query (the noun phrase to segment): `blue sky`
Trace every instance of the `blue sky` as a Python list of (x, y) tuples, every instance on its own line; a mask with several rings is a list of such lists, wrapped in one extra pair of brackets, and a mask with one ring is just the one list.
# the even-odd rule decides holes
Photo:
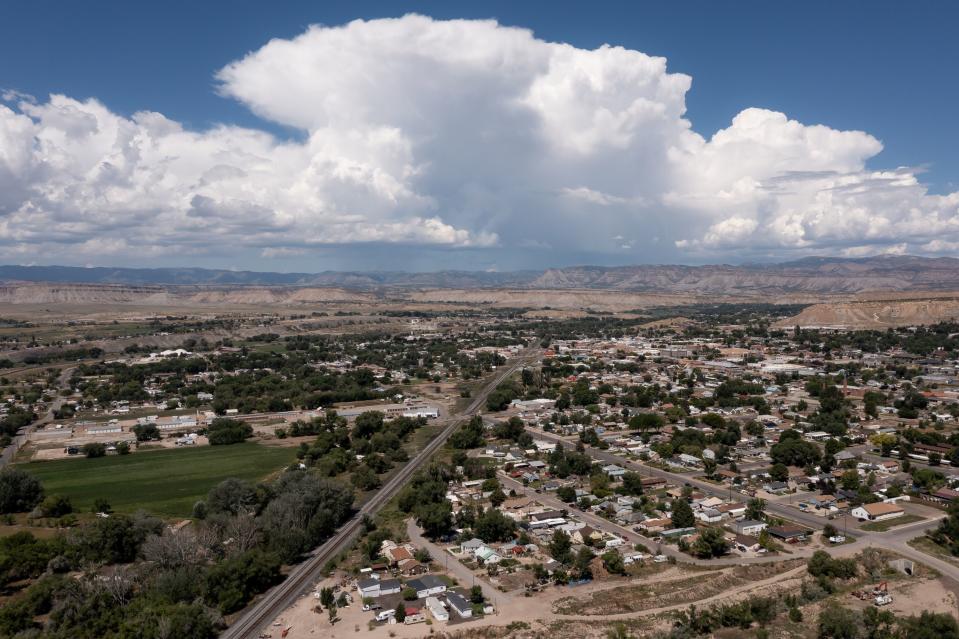
[[(531, 29), (536, 39), (591, 50), (605, 43), (667, 59), (668, 72), (692, 76), (685, 114), (693, 130), (708, 139), (746, 108), (779, 112), (805, 125), (821, 124), (838, 131), (863, 131), (882, 142), (882, 152), (860, 154), (866, 170), (923, 167), (915, 174), (933, 195), (959, 191), (959, 125), (955, 116), (959, 86), (954, 77), (959, 64), (959, 7), (953, 3), (901, 2), (840, 3), (808, 2), (801, 6), (764, 2), (607, 3), (517, 2), (349, 2), (166, 2), (158, 3), (102, 2), (8, 2), (0, 10), (0, 88), (35, 96), (41, 104), (53, 93), (80, 101), (93, 98), (118, 117), (146, 110), (158, 112), (190, 130), (204, 131), (220, 123), (269, 132), (279, 140), (305, 141), (314, 131), (282, 118), (257, 116), (256, 98), (228, 97), (218, 93), (217, 71), (275, 39), (295, 39), (311, 24), (338, 26), (355, 19), (396, 18), (412, 11), (438, 20), (495, 18), (501, 25)], [(710, 241), (707, 230), (685, 244), (687, 249), (699, 241), (697, 252), (675, 253), (683, 239), (663, 228), (668, 222), (644, 213), (644, 227), (669, 237), (669, 250), (649, 246), (640, 251), (642, 233), (623, 225), (624, 249), (607, 250), (598, 244), (583, 250), (554, 239), (537, 248), (535, 237), (510, 244), (501, 226), (478, 227), (474, 217), (449, 223), (473, 236), (496, 234), (498, 241), (435, 242), (403, 241), (390, 248), (378, 242), (320, 238), (314, 247), (280, 247), (266, 260), (262, 241), (239, 258), (198, 249), (185, 259), (200, 264), (287, 269), (391, 264), (397, 256), (426, 257), (417, 268), (453, 267), (464, 254), (470, 267), (502, 268), (584, 260), (609, 263), (648, 261), (737, 261), (743, 246)], [(952, 244), (929, 250), (929, 237), (897, 244), (891, 233), (856, 247), (849, 234), (816, 230), (795, 246), (772, 240), (743, 259), (771, 259), (817, 253), (903, 252), (950, 253)], [(769, 221), (757, 218), (742, 226), (738, 210), (726, 213), (731, 225), (757, 234)], [(121, 250), (92, 259), (128, 263), (139, 252)], [(440, 202), (435, 213), (446, 222), (445, 209), (458, 206), (436, 193), (420, 193)], [(948, 222), (956, 210), (936, 203), (938, 219)], [(617, 199), (639, 200), (643, 193), (625, 195), (613, 187)], [(77, 264), (91, 258), (65, 251)], [(529, 246), (536, 257), (516, 256)], [(22, 261), (11, 248), (7, 261)]]

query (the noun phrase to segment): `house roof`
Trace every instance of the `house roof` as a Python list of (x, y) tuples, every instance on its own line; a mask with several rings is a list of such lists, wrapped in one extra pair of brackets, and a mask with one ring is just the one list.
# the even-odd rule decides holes
[(424, 575), (422, 576), (408, 581), (407, 586), (417, 591), (430, 589), (442, 586), (445, 587), (445, 583), (435, 575)]
[(454, 592), (448, 592), (446, 596), (448, 603), (458, 610), (467, 610), (471, 608), (471, 605), (467, 599), (458, 593)]
[(879, 516), (896, 513), (903, 512), (902, 508), (894, 504), (888, 503), (874, 503), (870, 504), (865, 504), (861, 507), (871, 516)]

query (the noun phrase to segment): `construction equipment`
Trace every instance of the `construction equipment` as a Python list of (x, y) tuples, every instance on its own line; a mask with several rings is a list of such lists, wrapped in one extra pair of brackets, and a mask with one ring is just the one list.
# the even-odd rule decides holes
[(892, 603), (893, 599), (891, 595), (885, 594), (874, 597), (874, 605), (878, 607), (887, 605)]
[(872, 592), (873, 596), (879, 596), (888, 594), (888, 585), (886, 581), (882, 581), (876, 586), (875, 586)]

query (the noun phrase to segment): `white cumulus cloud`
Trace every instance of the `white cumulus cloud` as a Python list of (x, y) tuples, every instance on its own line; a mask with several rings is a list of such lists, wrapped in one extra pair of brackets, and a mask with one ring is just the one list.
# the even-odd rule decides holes
[(275, 39), (216, 73), (219, 94), (238, 101), (260, 117), (297, 132), (287, 141), (261, 130), (224, 125), (197, 132), (152, 111), (121, 116), (99, 102), (54, 95), (39, 101), (8, 90), (0, 107), (0, 258), (56, 261), (189, 259), (222, 256), (307, 262), (313, 251), (364, 245), (412, 245), (504, 254), (538, 252), (540, 264), (563, 263), (568, 255), (614, 256), (618, 260), (735, 259), (749, 254), (922, 252), (940, 254), (959, 246), (959, 193), (930, 196), (914, 169), (874, 170), (866, 166), (883, 148), (869, 133), (805, 124), (769, 110), (749, 108), (735, 116), (729, 126), (706, 138), (694, 132), (684, 110), (691, 77), (668, 71), (666, 59), (607, 44), (592, 51), (537, 39), (532, 32), (489, 21), (442, 21), (413, 16), (312, 27), (293, 39)]

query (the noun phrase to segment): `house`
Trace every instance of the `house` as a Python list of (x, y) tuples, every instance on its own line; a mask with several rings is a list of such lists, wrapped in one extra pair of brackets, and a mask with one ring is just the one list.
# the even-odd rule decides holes
[(696, 518), (705, 523), (719, 523), (722, 519), (722, 513), (713, 508), (704, 508), (695, 513)]
[(423, 598), (443, 592), (447, 589), (446, 583), (434, 575), (427, 574), (408, 581), (406, 586), (415, 590), (417, 594), (417, 598)]
[(485, 543), (481, 540), (477, 538), (473, 538), (460, 544), (460, 553), (467, 554), (471, 554), (481, 547), (485, 546)]
[(404, 575), (410, 576), (425, 573), (427, 569), (426, 567), (415, 559), (403, 559), (397, 563), (398, 570)]
[(437, 621), (448, 621), (449, 617), (449, 613), (446, 608), (440, 600), (433, 596), (428, 596), (425, 601), (425, 607)]
[(361, 597), (368, 598), (377, 598), (383, 596), (394, 594), (398, 594), (402, 588), (400, 582), (394, 579), (379, 580), (379, 579), (370, 578), (357, 581), (357, 589)]
[(592, 540), (592, 539), (602, 535), (597, 530), (587, 525), (585, 525), (572, 532), (571, 537), (574, 542), (578, 544), (585, 544)]
[(694, 456), (685, 453), (681, 453), (677, 456), (681, 465), (689, 467), (699, 467), (702, 463), (700, 459)]
[(885, 503), (866, 504), (855, 508), (850, 513), (859, 520), (882, 521), (892, 519), (903, 516), (905, 513), (903, 509), (895, 504)]
[(446, 596), (448, 605), (462, 618), (468, 618), (472, 616), (472, 606), (468, 600), (458, 593), (454, 592), (448, 592)]
[(648, 533), (653, 533), (662, 531), (671, 525), (671, 519), (667, 518), (651, 518), (639, 523), (638, 528)]
[(404, 624), (408, 625), (418, 623), (422, 623), (426, 621), (426, 616), (422, 609), (412, 607), (407, 605), (405, 608), (405, 613)]
[(474, 551), (474, 557), (479, 560), (480, 560), (485, 564), (494, 564), (502, 561), (503, 557), (492, 548), (484, 546)]
[(733, 519), (736, 519), (745, 515), (746, 509), (746, 504), (742, 503), (730, 503), (726, 504), (721, 504), (715, 508), (721, 513)]
[(834, 454), (834, 458), (836, 462), (840, 462), (854, 460), (857, 456), (851, 452), (847, 450), (843, 450)]
[(959, 491), (947, 488), (942, 488), (932, 493), (930, 493), (929, 498), (933, 501), (940, 503), (951, 503), (959, 500)]
[(394, 546), (385, 549), (384, 554), (391, 564), (392, 565), (397, 565), (403, 561), (412, 559), (413, 557), (412, 553), (406, 548), (402, 546)]
[(734, 523), (734, 530), (739, 535), (755, 536), (760, 534), (763, 530), (767, 528), (767, 523), (748, 519)]
[(740, 535), (738, 534), (734, 536), (733, 544), (740, 552), (754, 552), (760, 550), (760, 545), (758, 540), (756, 537), (747, 535)]
[(763, 490), (769, 493), (774, 494), (781, 494), (787, 491), (790, 487), (786, 483), (777, 481), (773, 481), (763, 485)]
[(375, 598), (380, 596), (380, 581), (377, 579), (370, 578), (357, 581), (357, 590), (362, 598)]
[(793, 543), (804, 540), (810, 531), (807, 529), (796, 526), (784, 525), (767, 528), (769, 534), (788, 543)]
[(627, 473), (625, 469), (619, 466), (614, 464), (603, 466), (602, 470), (612, 479), (616, 479), (621, 477)]

